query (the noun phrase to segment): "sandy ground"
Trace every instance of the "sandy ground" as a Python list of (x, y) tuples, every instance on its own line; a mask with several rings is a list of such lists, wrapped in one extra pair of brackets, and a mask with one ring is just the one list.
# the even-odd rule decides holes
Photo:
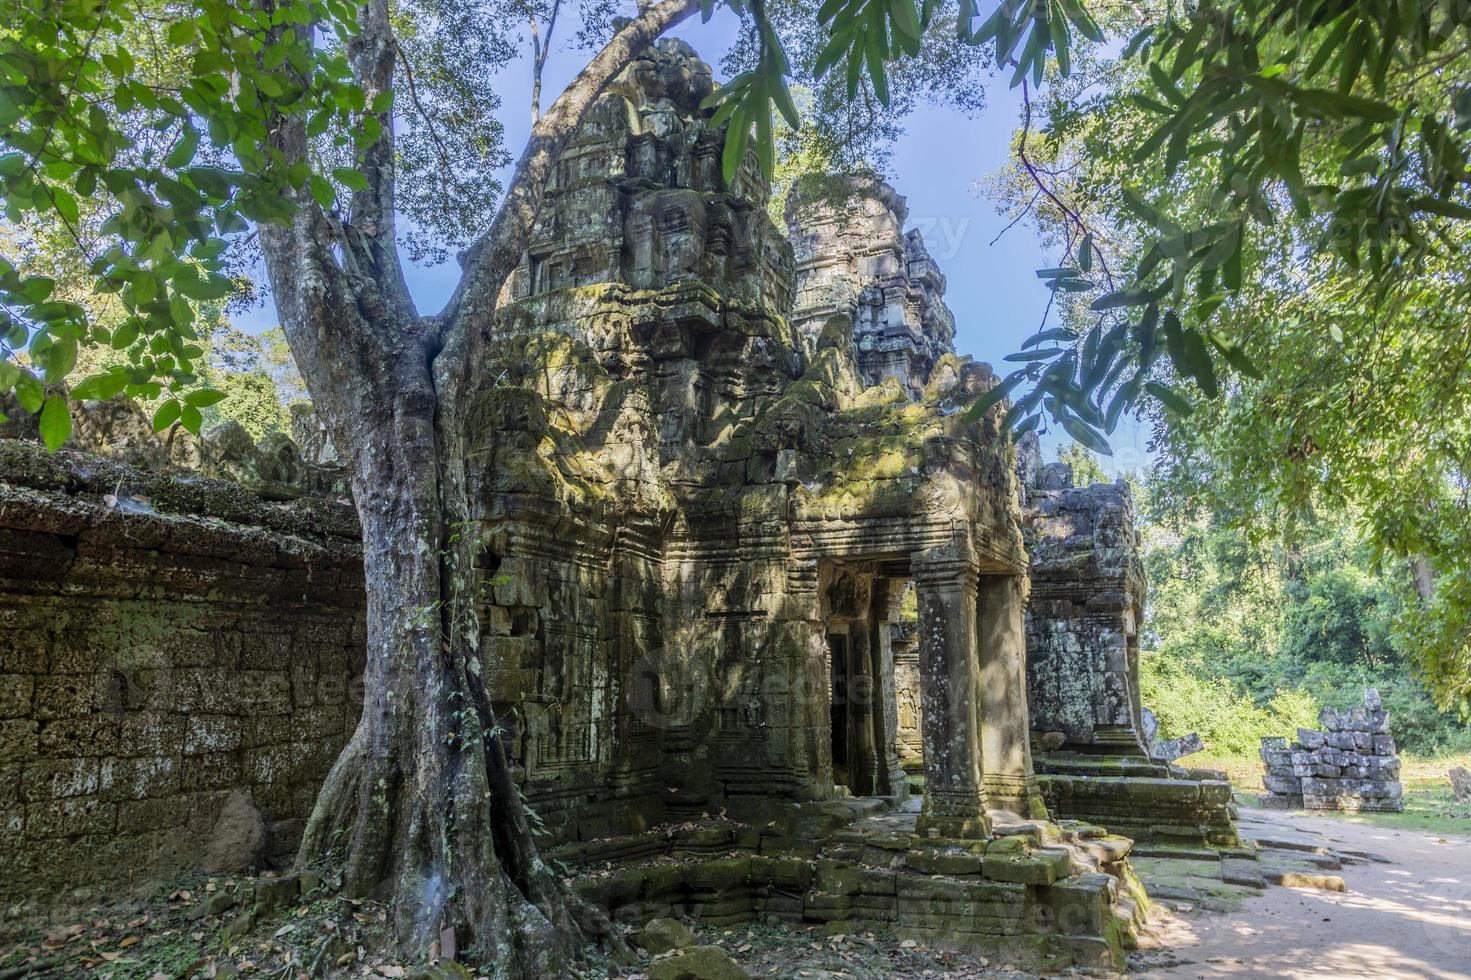
[(1243, 809), (1242, 817), (1287, 827), (1299, 834), (1320, 835), (1328, 845), (1364, 851), (1385, 860), (1342, 868), (1347, 891), (1343, 893), (1272, 887), (1234, 913), (1178, 915), (1158, 929), (1154, 942), (1168, 948), (1144, 957), (1155, 965), (1137, 971), (1150, 978), (1226, 978), (1255, 977), (1318, 978), (1471, 978), (1471, 838), (1427, 835), (1419, 832), (1380, 829), (1333, 819)]

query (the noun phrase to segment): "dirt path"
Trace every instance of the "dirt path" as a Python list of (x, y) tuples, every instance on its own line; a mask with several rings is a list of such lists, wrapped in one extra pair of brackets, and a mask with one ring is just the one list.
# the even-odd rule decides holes
[(1143, 956), (1138, 973), (1151, 978), (1229, 978), (1252, 977), (1324, 978), (1471, 978), (1471, 837), (1437, 837), (1418, 832), (1380, 829), (1335, 819), (1243, 810), (1243, 819), (1273, 824), (1300, 835), (1321, 836), (1328, 845), (1368, 852), (1384, 860), (1344, 868), (1340, 873), (1349, 889), (1342, 893), (1275, 887), (1247, 901), (1238, 913), (1177, 915), (1157, 929), (1150, 945), (1161, 947)]

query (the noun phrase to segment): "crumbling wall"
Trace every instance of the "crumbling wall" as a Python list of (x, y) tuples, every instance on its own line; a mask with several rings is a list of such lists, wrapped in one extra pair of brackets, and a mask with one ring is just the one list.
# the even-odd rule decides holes
[(1400, 764), (1389, 728), (1389, 716), (1376, 689), (1365, 690), (1364, 706), (1343, 713), (1327, 707), (1320, 712), (1319, 722), (1323, 730), (1299, 729), (1296, 740), (1289, 745), (1286, 737), (1264, 738), (1260, 744), (1264, 770), (1265, 806), (1319, 810), (1400, 812), (1403, 808)]
[(1027, 664), (1032, 728), (1057, 748), (1107, 750), (1144, 756), (1138, 682), (1138, 632), (1145, 596), (1145, 582), (1131, 494), (1126, 482), (1073, 487), (1070, 467), (1052, 463), (1037, 470), (1037, 482), (1027, 489), (1028, 506), (1024, 515), (1030, 558), (1031, 591), (1027, 616)]
[(273, 502), (236, 484), (202, 478), (160, 475), (102, 457), (66, 451), (51, 455), (32, 442), (0, 439), (0, 893), (16, 896), (198, 867), (230, 792), (247, 791), (267, 826), (261, 861), (289, 859), (319, 784), (357, 719), (363, 642), (362, 572), (355, 519), (347, 504), (318, 498)]

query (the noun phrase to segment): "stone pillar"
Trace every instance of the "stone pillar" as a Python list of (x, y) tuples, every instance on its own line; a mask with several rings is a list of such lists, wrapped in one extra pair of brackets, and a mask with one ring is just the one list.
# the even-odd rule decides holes
[(979, 670), (978, 704), (983, 781), (989, 806), (1027, 817), (1042, 817), (1046, 815), (1034, 774), (1030, 748), (1026, 679), (1025, 578), (1015, 575), (986, 575), (979, 578), (976, 603)]
[(924, 805), (918, 823), (919, 833), (953, 837), (984, 837), (990, 833), (982, 775), (976, 695), (980, 682), (977, 658), (977, 569), (974, 560), (949, 558), (923, 559), (916, 555), (912, 565), (918, 600), (918, 635), (925, 773)]
[(825, 738), (828, 722), (828, 653), (817, 587), (818, 571), (815, 560), (793, 560), (788, 568), (785, 594), (778, 603), (771, 629), (769, 651), (762, 657), (770, 716), (767, 735), (769, 760), (784, 756), (783, 769), (789, 769), (797, 779), (796, 796), (802, 799), (829, 799), (833, 792), (833, 775), (829, 741)]
[(883, 792), (902, 797), (907, 795), (907, 784), (898, 749), (898, 706), (895, 662), (892, 646), (890, 624), (900, 618), (901, 583), (887, 578), (875, 582), (873, 598), (873, 615), (875, 664), (874, 668), (876, 705), (875, 718)]
[(874, 637), (871, 622), (866, 617), (854, 623), (848, 634), (848, 640), (851, 672), (848, 678), (847, 698), (850, 721), (850, 751), (849, 768), (851, 787), (856, 796), (880, 795), (883, 791), (883, 778), (879, 763), (879, 743), (876, 736), (880, 720), (876, 717), (879, 711), (877, 676), (874, 672), (876, 653), (873, 646)]

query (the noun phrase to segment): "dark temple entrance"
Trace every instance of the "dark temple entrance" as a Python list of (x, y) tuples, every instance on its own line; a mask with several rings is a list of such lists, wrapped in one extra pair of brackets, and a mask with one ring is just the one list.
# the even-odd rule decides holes
[(897, 707), (890, 625), (897, 617), (901, 583), (886, 575), (880, 562), (835, 562), (825, 567), (825, 635), (829, 666), (830, 730), (830, 755), (834, 789), (857, 796), (900, 795), (907, 789), (896, 749)]
[(830, 699), (831, 749), (834, 784), (852, 789), (852, 775), (849, 768), (850, 744), (855, 738), (850, 721), (850, 689), (852, 672), (850, 668), (848, 636), (844, 633), (829, 633), (827, 639), (830, 661)]

